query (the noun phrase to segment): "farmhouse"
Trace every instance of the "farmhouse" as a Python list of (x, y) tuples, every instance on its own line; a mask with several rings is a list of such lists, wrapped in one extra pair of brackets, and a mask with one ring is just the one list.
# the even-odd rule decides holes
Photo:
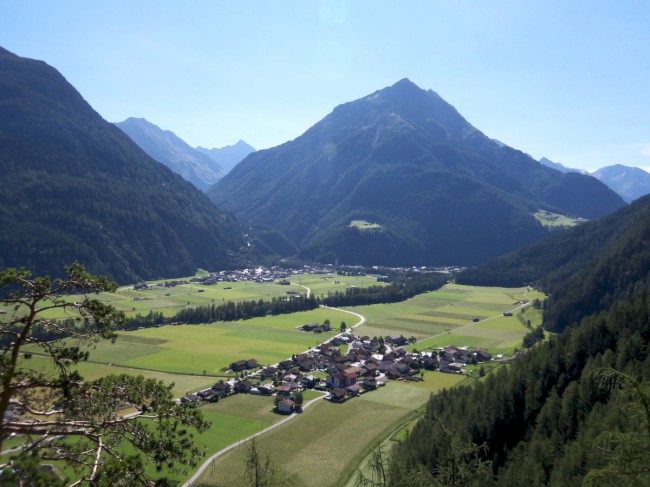
[(345, 400), (346, 392), (344, 389), (339, 388), (335, 388), (331, 390), (330, 395), (330, 400), (333, 402), (342, 402)]
[(277, 409), (278, 413), (285, 414), (290, 414), (294, 411), (295, 403), (293, 400), (289, 399), (284, 399), (286, 400), (279, 401), (277, 405)]
[(221, 397), (226, 397), (231, 391), (231, 385), (225, 382), (221, 381), (213, 385), (212, 388), (215, 392), (217, 394)]
[(234, 390), (239, 393), (249, 393), (253, 387), (253, 384), (248, 380), (243, 380), (237, 382), (234, 387)]
[(247, 361), (245, 360), (240, 360), (230, 364), (229, 367), (233, 372), (237, 372), (245, 370), (247, 367)]

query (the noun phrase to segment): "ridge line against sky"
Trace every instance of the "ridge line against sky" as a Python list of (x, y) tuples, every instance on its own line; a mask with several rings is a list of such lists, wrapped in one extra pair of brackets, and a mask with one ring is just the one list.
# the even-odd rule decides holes
[(569, 167), (591, 170), (615, 163), (650, 169), (650, 61), (650, 3), (646, 0), (622, 0), (615, 2), (549, 0), (541, 1), (454, 1), (436, 0), (397, 2), (383, 0), (261, 1), (159, 1), (1, 0), (0, 5), (0, 46), (21, 56), (43, 60), (60, 71), (105, 119), (114, 122), (137, 116), (173, 132), (192, 146), (220, 147), (244, 140), (258, 149), (275, 146), (297, 137), (339, 105), (362, 97), (407, 77), (422, 88), (434, 90), (482, 132), (538, 159), (543, 156)]

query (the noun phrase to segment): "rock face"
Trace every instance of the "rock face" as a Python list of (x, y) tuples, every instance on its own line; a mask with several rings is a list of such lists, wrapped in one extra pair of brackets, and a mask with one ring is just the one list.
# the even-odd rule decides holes
[(240, 229), (231, 214), (217, 209), (203, 193), (146, 154), (119, 129), (104, 120), (56, 70), (43, 62), (20, 57), (0, 48), (0, 164), (3, 180), (0, 193), (0, 266), (25, 266), (38, 274), (59, 275), (64, 265), (78, 260), (92, 272), (106, 275), (120, 282), (191, 274), (199, 267), (214, 269), (232, 265), (234, 255), (242, 243)]
[(435, 92), (422, 90), (406, 78), (394, 85), (352, 102), (340, 106), (298, 138), (277, 147), (251, 154), (215, 185), (208, 193), (214, 202), (236, 214), (252, 228), (271, 228), (295, 243), (301, 256), (339, 263), (405, 265), (476, 264), (549, 235), (532, 215), (539, 209), (591, 219), (608, 213), (624, 205), (621, 198), (594, 178), (575, 173), (564, 174), (542, 165), (525, 154), (490, 139), (470, 124)]

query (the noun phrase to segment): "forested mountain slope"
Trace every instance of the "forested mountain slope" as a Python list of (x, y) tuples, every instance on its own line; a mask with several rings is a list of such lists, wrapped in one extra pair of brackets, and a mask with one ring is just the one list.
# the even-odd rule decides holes
[[(650, 324), (650, 198), (645, 198), (605, 219), (580, 227), (557, 238), (520, 251), (488, 266), (492, 275), (497, 276), (499, 265), (508, 273), (508, 263), (518, 262), (518, 273), (524, 273), (528, 255), (534, 256), (529, 267), (539, 277), (558, 265), (552, 281), (553, 293), (545, 305), (544, 320), (549, 328), (562, 331), (518, 358), (511, 366), (503, 366), (472, 387), (456, 388), (431, 397), (425, 416), (413, 430), (409, 438), (392, 452), (389, 485), (547, 486), (610, 485), (650, 486), (650, 469), (646, 466), (650, 446)], [(580, 249), (591, 254), (583, 262)]]
[(525, 154), (491, 140), (471, 125), (450, 105), (434, 92), (422, 90), (405, 78), (392, 86), (355, 101), (340, 106), (301, 136), (280, 146), (251, 154), (213, 187), (209, 194), (217, 204), (233, 212), (253, 228), (271, 228), (285, 235), (297, 245), (301, 256), (327, 262), (414, 265), (447, 264), (475, 264), (548, 236), (550, 232), (532, 216), (540, 209), (573, 216), (596, 218), (623, 206), (621, 198), (594, 178), (576, 173), (564, 174), (542, 165)]
[(161, 164), (148, 156), (118, 128), (102, 119), (55, 69), (42, 62), (20, 57), (0, 48), (0, 164), (3, 180), (0, 186), (0, 266), (25, 266), (38, 274), (58, 275), (66, 264), (79, 260), (93, 273), (104, 274), (120, 282), (191, 274), (199, 267), (214, 269), (232, 265), (234, 255), (241, 244), (241, 233), (237, 223), (230, 214), (217, 209), (205, 195)]
[(544, 322), (547, 329), (560, 330), (590, 314), (607, 309), (617, 300), (631, 296), (637, 288), (647, 285), (650, 273), (650, 196), (646, 196), (614, 213), (596, 221), (585, 223), (551, 238), (495, 259), (483, 267), (468, 270), (457, 276), (457, 282), (468, 284), (518, 286), (531, 283), (538, 286), (550, 295), (546, 302)]

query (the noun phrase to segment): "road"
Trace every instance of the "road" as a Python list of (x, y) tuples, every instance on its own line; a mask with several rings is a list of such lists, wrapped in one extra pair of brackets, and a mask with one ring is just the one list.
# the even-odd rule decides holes
[[(293, 413), (286, 418), (274, 424), (219, 451), (208, 458), (190, 478), (183, 485), (183, 487), (191, 487), (208, 467), (211, 463), (222, 455), (248, 441), (286, 423), (295, 417), (298, 413)], [(359, 319), (357, 323), (348, 328), (347, 331), (351, 330), (365, 323), (366, 319), (363, 315), (347, 310), (322, 305), (319, 307), (339, 311), (353, 315)], [(324, 397), (319, 397), (309, 401), (303, 405), (303, 410), (322, 398)], [(311, 289), (303, 285), (299, 286), (307, 290), (307, 298), (311, 293)], [(340, 333), (334, 336), (339, 336), (344, 333)]]
[[(256, 433), (228, 446), (209, 457), (199, 468), (183, 485), (183, 487), (191, 487), (214, 460), (231, 450), (247, 442), (252, 439), (265, 433), (286, 423), (298, 415), (300, 413), (293, 413), (282, 420)], [(325, 393), (323, 391), (323, 396), (312, 399), (303, 405), (302, 409), (304, 410), (311, 405), (319, 400), (323, 399)]]

